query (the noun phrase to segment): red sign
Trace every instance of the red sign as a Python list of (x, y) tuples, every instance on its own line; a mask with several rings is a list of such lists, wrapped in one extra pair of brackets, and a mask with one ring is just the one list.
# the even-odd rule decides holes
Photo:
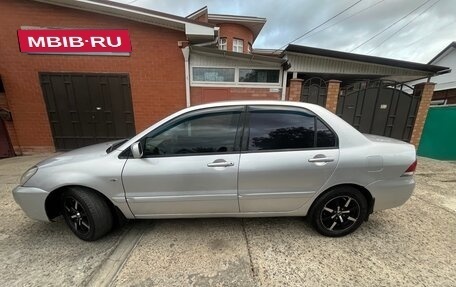
[(106, 29), (102, 30), (84, 29), (32, 29), (28, 30), (17, 30), (20, 47), (20, 51), (24, 53), (53, 54), (105, 54), (119, 53), (124, 54), (132, 51), (128, 30), (110, 30)]

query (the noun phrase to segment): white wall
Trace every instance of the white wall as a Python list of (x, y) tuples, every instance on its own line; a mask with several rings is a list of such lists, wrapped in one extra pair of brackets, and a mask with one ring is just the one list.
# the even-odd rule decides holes
[(456, 49), (452, 48), (452, 51), (447, 55), (441, 59), (432, 63), (434, 65), (448, 67), (452, 69), (452, 72), (431, 78), (431, 82), (437, 83), (435, 89), (436, 91), (456, 88)]

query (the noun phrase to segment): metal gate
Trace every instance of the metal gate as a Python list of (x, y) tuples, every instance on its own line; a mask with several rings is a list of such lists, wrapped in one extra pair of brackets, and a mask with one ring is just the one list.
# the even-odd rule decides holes
[(130, 88), (129, 76), (125, 74), (86, 74), (64, 73), (39, 73), (41, 85), (46, 105), (56, 150), (69, 150), (97, 143), (130, 137), (135, 134), (133, 111)]
[(321, 78), (317, 77), (312, 77), (303, 82), (301, 95), (300, 102), (306, 102), (316, 104), (325, 107), (326, 103), (327, 89), (327, 84), (325, 80)]
[(341, 88), (339, 96), (336, 114), (362, 132), (390, 137), (409, 142), (410, 141), (416, 116), (421, 98), (421, 93), (415, 90), (411, 87), (401, 83), (390, 81), (375, 80), (377, 81), (361, 81)]

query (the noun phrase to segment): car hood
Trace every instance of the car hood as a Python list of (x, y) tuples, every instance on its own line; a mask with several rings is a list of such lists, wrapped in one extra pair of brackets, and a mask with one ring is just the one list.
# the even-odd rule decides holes
[(84, 147), (60, 154), (54, 156), (49, 158), (42, 161), (37, 164), (38, 167), (43, 167), (54, 166), (68, 163), (72, 163), (84, 161), (106, 156), (108, 154), (106, 151), (111, 145), (120, 141), (116, 140), (118, 141), (114, 141), (102, 143)]

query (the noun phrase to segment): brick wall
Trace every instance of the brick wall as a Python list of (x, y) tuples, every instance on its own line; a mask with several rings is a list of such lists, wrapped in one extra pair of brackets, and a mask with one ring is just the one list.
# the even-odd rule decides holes
[(220, 87), (222, 88), (210, 87), (191, 87), (191, 105), (195, 105), (219, 101), (234, 100), (280, 100), (281, 92), (272, 92), (268, 89), (262, 88), (239, 88), (235, 87), (231, 88)]
[(456, 89), (448, 89), (446, 90), (434, 91), (434, 93), (432, 99), (433, 100), (447, 100), (447, 104), (456, 104)]
[(422, 133), (425, 121), (426, 121), (428, 111), (433, 94), (435, 83), (421, 83), (416, 85), (415, 86), (415, 92), (421, 92), (421, 100), (416, 117), (410, 143), (414, 145), (418, 148)]
[(244, 26), (237, 24), (225, 23), (217, 25), (220, 27), (220, 37), (224, 37), (227, 38), (227, 49), (228, 51), (232, 51), (233, 45), (233, 38), (235, 38), (240, 39), (244, 41), (243, 47), (243, 51), (244, 53), (248, 53), (248, 45), (249, 41), (252, 45), (253, 43), (253, 33), (249, 29)]
[(291, 101), (300, 101), (302, 89), (302, 85), (303, 81), (304, 80), (295, 78), (296, 79), (290, 79), (290, 83), (288, 91), (288, 100)]
[(204, 22), (204, 23), (208, 23), (208, 15), (209, 14), (205, 13), (195, 19), (195, 21)]
[[(0, 1), (0, 17), (2, 23), (0, 31), (0, 70), (9, 107), (12, 113), (14, 126), (7, 127), (17, 153), (21, 147), (24, 152), (35, 151), (48, 151), (54, 149), (50, 127), (37, 72), (59, 72), (128, 73), (130, 77), (135, 123), (138, 132), (151, 124), (175, 111), (185, 107), (185, 90), (184, 63), (182, 53), (177, 45), (177, 41), (186, 41), (186, 35), (182, 32), (107, 16), (30, 1), (18, 0), (16, 1)], [(133, 51), (130, 57), (100, 56), (38, 55), (20, 54), (17, 39), (17, 31), (22, 26), (58, 27), (73, 28), (125, 28), (129, 30)]]
[(334, 113), (336, 113), (337, 106), (340, 88), (340, 85), (341, 81), (337, 80), (330, 80), (329, 79), (327, 88), (326, 105), (326, 109)]
[[(22, 151), (19, 144), (17, 140), (17, 136), (15, 131), (14, 126), (12, 121), (4, 121), (5, 126), (8, 133), (8, 135), (10, 143), (14, 150), (16, 155), (21, 155)], [(9, 107), (6, 97), (5, 93), (0, 93), (0, 108), (7, 109), (5, 110), (10, 110)]]

